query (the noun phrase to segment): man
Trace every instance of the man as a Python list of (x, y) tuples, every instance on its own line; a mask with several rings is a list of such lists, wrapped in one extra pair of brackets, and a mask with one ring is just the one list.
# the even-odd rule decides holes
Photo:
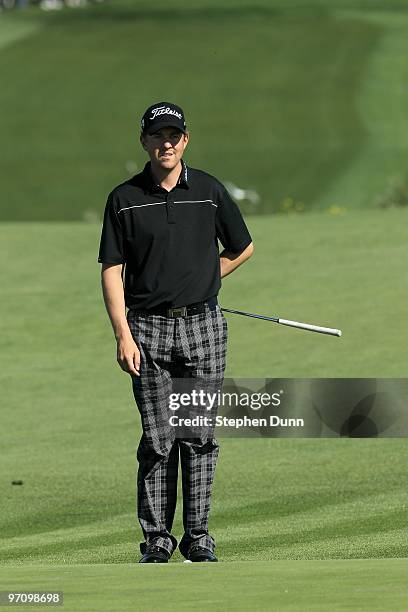
[[(134, 396), (141, 415), (143, 433), (137, 452), (139, 466), (137, 482), (138, 496), (138, 516), (146, 542), (140, 545), (142, 563), (166, 563), (178, 544), (171, 532), (176, 504), (179, 454), (182, 474), (184, 534), (179, 544), (180, 552), (191, 562), (216, 562), (214, 538), (208, 532), (211, 489), (219, 447), (214, 435), (179, 438), (169, 423), (169, 398), (176, 380), (188, 378), (209, 381), (220, 388), (224, 377), (227, 336), (227, 323), (217, 302), (221, 280), (251, 256), (253, 249), (251, 237), (238, 208), (221, 183), (207, 173), (188, 167), (182, 157), (190, 138), (182, 109), (174, 104), (162, 101), (149, 107), (142, 118), (140, 141), (150, 159), (142, 172), (113, 189), (106, 204), (98, 261), (102, 263), (102, 284), (105, 303), (117, 342), (117, 359), (122, 369), (131, 375)], [(217, 239), (225, 249), (219, 254)]]

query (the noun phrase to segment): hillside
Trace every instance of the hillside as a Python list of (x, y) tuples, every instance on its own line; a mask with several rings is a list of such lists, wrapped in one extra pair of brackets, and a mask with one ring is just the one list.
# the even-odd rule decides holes
[(100, 217), (109, 189), (143, 167), (144, 159), (138, 140), (138, 124), (141, 112), (153, 100), (168, 99), (177, 101), (185, 108), (192, 137), (186, 159), (190, 165), (200, 167), (241, 188), (255, 190), (261, 198), (258, 204), (239, 202), (245, 213), (297, 210), (325, 210), (333, 206), (352, 208), (377, 208), (379, 201), (393, 200), (393, 189), (406, 185), (407, 108), (406, 73), (408, 10), (405, 3), (395, 2), (387, 11), (380, 2), (354, 2), (343, 0), (304, 2), (275, 0), (252, 3), (206, 0), (189, 5), (179, 0), (169, 10), (168, 3), (156, 2), (153, 9), (140, 2), (114, 2), (89, 9), (67, 10), (50, 15), (34, 9), (0, 15), (0, 80), (8, 85), (0, 91), (0, 127), (3, 143), (0, 218), (4, 220), (96, 220)]

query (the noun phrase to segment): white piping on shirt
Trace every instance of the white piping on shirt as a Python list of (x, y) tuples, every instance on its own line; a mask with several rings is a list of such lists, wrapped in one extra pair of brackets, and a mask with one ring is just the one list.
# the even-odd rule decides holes
[(160, 204), (164, 204), (167, 202), (155, 202), (157, 203), (152, 203), (146, 204), (136, 205), (129, 207), (123, 208), (118, 211), (118, 214), (123, 211), (126, 210), (130, 210), (128, 209), (143, 207), (147, 206), (151, 206)]
[[(136, 205), (120, 209), (118, 212), (118, 214), (124, 210), (128, 210), (134, 208), (157, 205), (162, 204), (166, 204), (166, 202), (155, 202), (157, 203), (152, 203)], [(217, 208), (217, 207), (216, 203), (215, 205), (212, 200), (197, 200), (193, 201), (177, 201), (173, 202), (176, 204), (185, 203), (211, 203), (211, 205)]]
[(202, 200), (188, 201), (184, 200), (186, 201), (175, 201), (175, 203), (206, 203), (206, 202), (210, 203), (215, 207), (217, 208), (217, 205), (211, 200)]

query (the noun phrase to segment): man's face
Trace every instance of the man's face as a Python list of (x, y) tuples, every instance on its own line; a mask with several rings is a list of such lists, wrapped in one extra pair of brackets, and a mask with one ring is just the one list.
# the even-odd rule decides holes
[(143, 147), (147, 152), (153, 165), (158, 166), (164, 169), (171, 170), (176, 167), (181, 159), (189, 139), (189, 135), (182, 132), (176, 128), (170, 127), (165, 127), (150, 135), (141, 135), (140, 140)]

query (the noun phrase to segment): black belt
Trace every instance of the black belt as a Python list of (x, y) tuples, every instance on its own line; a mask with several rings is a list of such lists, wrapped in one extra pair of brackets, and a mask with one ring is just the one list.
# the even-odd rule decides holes
[(132, 312), (147, 315), (158, 315), (170, 318), (175, 318), (188, 316), (198, 314), (205, 312), (206, 306), (207, 304), (211, 311), (215, 309), (218, 302), (217, 297), (212, 297), (205, 301), (195, 303), (180, 307), (169, 308), (164, 306), (159, 306), (149, 309), (141, 309), (131, 308)]

